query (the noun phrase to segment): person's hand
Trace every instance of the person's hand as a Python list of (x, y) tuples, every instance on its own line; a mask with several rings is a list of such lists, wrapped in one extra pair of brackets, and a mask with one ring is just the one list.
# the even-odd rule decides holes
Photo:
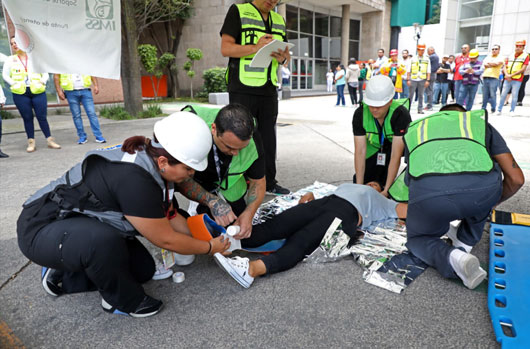
[(253, 216), (251, 212), (243, 211), (239, 216), (235, 222), (234, 225), (238, 225), (240, 227), (240, 231), (238, 234), (234, 235), (234, 238), (239, 240), (242, 239), (249, 238), (252, 232), (252, 222)]
[(222, 226), (226, 226), (230, 225), (233, 221), (237, 219), (237, 216), (233, 212), (229, 204), (219, 198), (215, 199), (209, 205), (210, 210), (215, 219), (216, 223)]
[(427, 79), (424, 84), (424, 86), (425, 88), (429, 86), (430, 83)]
[(60, 91), (57, 91), (58, 96), (60, 100), (65, 100), (65, 95), (63, 91), (62, 90), (58, 90)]
[(261, 37), (255, 45), (256, 49), (256, 53), (258, 51), (264, 46), (273, 41), (273, 38), (271, 34), (266, 34)]
[(406, 83), (408, 84), (406, 85), (410, 87), (411, 85), (411, 81), (409, 80), (408, 79)]
[(309, 202), (315, 200), (314, 194), (311, 192), (307, 192), (309, 193), (304, 194), (300, 199), (298, 203), (301, 204)]
[(209, 254), (212, 255), (216, 253), (222, 253), (226, 251), (230, 246), (230, 242), (228, 238), (223, 234), (218, 237), (210, 240), (209, 242), (211, 245), (211, 249)]
[(511, 74), (507, 74), (505, 77), (506, 80), (511, 81), (512, 79), (512, 75)]
[(286, 46), (285, 50), (278, 49), (276, 52), (272, 52), (271, 55), (271, 56), (277, 60), (280, 64), (287, 60), (289, 56), (289, 48), (287, 47)]
[(96, 96), (99, 92), (99, 87), (98, 86), (94, 86), (94, 90), (93, 88), (94, 94), (96, 94)]
[(388, 198), (389, 195), (387, 190), (384, 190), (379, 194), (383, 195), (383, 196)]

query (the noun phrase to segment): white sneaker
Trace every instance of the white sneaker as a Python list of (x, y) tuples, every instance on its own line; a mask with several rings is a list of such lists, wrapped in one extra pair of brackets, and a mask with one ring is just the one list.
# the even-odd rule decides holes
[(152, 278), (154, 280), (161, 280), (166, 279), (172, 276), (173, 272), (171, 269), (166, 269), (164, 265), (159, 265)]
[(223, 269), (234, 279), (242, 286), (246, 288), (250, 287), (254, 280), (254, 278), (249, 275), (249, 258), (244, 258), (238, 257), (228, 258), (219, 253), (215, 253), (214, 258), (217, 264)]
[(224, 236), (229, 239), (230, 243), (230, 246), (228, 250), (226, 251), (230, 252), (234, 252), (233, 251), (242, 249), (241, 246), (241, 240), (236, 239), (233, 237), (227, 234)]
[(501, 116), (502, 115), (502, 111), (498, 111), (496, 114), (496, 115)]
[(454, 249), (449, 256), (450, 263), (458, 277), (462, 280), (464, 284), (467, 288), (472, 289), (476, 288), (485, 278), (487, 274), (480, 266), (479, 259), (475, 256), (464, 252), (458, 249)]
[(174, 256), (175, 264), (179, 266), (185, 266), (189, 265), (194, 262), (195, 258), (195, 255), (184, 255), (174, 252)]
[(457, 248), (460, 247), (464, 248), (467, 253), (471, 252), (473, 246), (468, 245), (460, 241), (457, 237), (457, 232), (461, 222), (460, 220), (456, 220), (450, 223), (450, 227), (446, 234), (448, 238), (452, 241), (452, 245)]

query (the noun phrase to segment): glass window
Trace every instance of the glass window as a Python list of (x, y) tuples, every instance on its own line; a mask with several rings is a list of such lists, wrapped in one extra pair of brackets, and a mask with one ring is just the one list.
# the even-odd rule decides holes
[(292, 89), (298, 89), (298, 79), (299, 75), (298, 68), (298, 59), (292, 59), (291, 62), (291, 83)]
[(340, 37), (336, 38), (331, 38), (330, 41), (330, 58), (339, 59), (341, 58), (341, 41)]
[(350, 20), (350, 35), (349, 39), (354, 40), (359, 40), (360, 32), (360, 21), (356, 20)]
[(317, 60), (316, 59), (315, 64), (314, 83), (317, 85), (326, 85), (326, 75), (329, 70), (327, 60)]
[(286, 25), (287, 29), (295, 31), (298, 31), (298, 8), (290, 5), (286, 5)]
[(297, 32), (287, 31), (287, 36), (288, 42), (295, 44), (293, 45), (295, 46), (291, 48), (291, 55), (295, 56), (299, 56), (299, 43), (298, 36)]
[(324, 36), (328, 36), (328, 28), (329, 16), (325, 14), (317, 13), (315, 13), (315, 34)]
[(300, 9), (300, 32), (309, 33), (309, 34), (313, 34), (313, 12), (308, 10), (302, 9)]
[(494, 0), (472, 0), (474, 1), (467, 0), (463, 0), (460, 13), (460, 19), (467, 19), (487, 16), (491, 16), (493, 12), (493, 6)]
[[(10, 47), (9, 42), (10, 42), (5, 20), (3, 13), (3, 11), (0, 11), (0, 72), (3, 67), (3, 64), (7, 58), (7, 57), (11, 55)], [(2, 80), (4, 79), (0, 79), (4, 94), (6, 98), (6, 104), (13, 104), (12, 94), (9, 91), (9, 85)]]
[(315, 36), (315, 57), (318, 58), (329, 58), (329, 52), (328, 54), (329, 46), (329, 38), (327, 37), (323, 37)]
[(300, 34), (299, 46), (299, 55), (302, 57), (313, 57), (313, 37), (312, 35)]
[(350, 41), (349, 44), (349, 55), (348, 59), (351, 60), (352, 58), (356, 58), (354, 59), (357, 60), (359, 59), (359, 42), (357, 41)]
[(335, 17), (331, 16), (330, 19), (330, 36), (333, 37), (341, 37), (341, 25), (342, 19), (339, 17)]

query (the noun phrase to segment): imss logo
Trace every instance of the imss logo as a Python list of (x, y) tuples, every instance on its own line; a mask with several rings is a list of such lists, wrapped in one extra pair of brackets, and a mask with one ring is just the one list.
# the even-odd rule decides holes
[(86, 15), (87, 17), (85, 25), (87, 29), (99, 30), (103, 30), (116, 31), (116, 25), (114, 19), (114, 13), (113, 0), (86, 0)]

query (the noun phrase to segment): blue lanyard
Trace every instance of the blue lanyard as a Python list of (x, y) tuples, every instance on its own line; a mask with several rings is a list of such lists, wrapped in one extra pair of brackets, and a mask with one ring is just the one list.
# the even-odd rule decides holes
[[(382, 151), (385, 137), (384, 128), (384, 123), (383, 121), (383, 125), (379, 126), (381, 127), (380, 147), (381, 152)], [(376, 124), (376, 128), (378, 128), (379, 124), (376, 118), (374, 116), (374, 121)]]

